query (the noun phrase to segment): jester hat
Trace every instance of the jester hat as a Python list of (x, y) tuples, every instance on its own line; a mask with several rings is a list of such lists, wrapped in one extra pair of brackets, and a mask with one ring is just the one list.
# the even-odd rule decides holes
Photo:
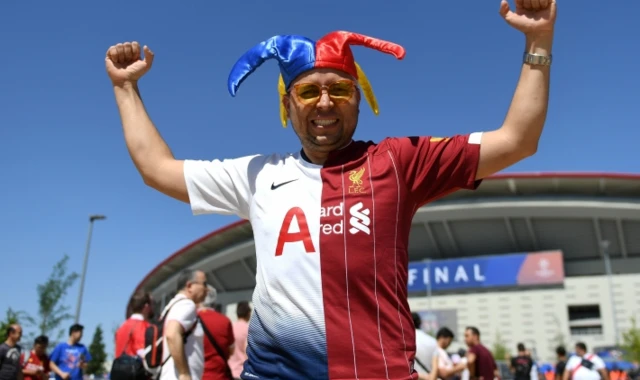
[(258, 44), (246, 52), (234, 65), (229, 75), (228, 82), (228, 91), (234, 97), (241, 83), (264, 62), (269, 59), (275, 59), (279, 62), (280, 74), (278, 88), (280, 99), (280, 116), (284, 128), (287, 124), (287, 114), (282, 103), (282, 99), (290, 85), (300, 74), (315, 68), (329, 68), (343, 71), (357, 80), (367, 101), (375, 114), (379, 113), (378, 104), (368, 79), (360, 67), (355, 61), (350, 45), (359, 45), (374, 49), (384, 53), (393, 55), (400, 60), (405, 57), (405, 49), (401, 46), (394, 43), (355, 33), (343, 31), (336, 31), (328, 34), (317, 41), (298, 35), (278, 35), (270, 38)]

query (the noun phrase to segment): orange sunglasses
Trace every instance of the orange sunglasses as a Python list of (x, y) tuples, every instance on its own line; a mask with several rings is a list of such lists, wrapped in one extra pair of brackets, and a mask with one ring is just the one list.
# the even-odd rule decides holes
[(356, 91), (356, 86), (354, 82), (349, 80), (339, 80), (327, 86), (322, 86), (312, 83), (302, 83), (294, 85), (294, 91), (296, 96), (301, 103), (306, 105), (315, 103), (319, 101), (324, 89), (326, 89), (331, 101), (337, 104), (347, 102), (352, 98)]

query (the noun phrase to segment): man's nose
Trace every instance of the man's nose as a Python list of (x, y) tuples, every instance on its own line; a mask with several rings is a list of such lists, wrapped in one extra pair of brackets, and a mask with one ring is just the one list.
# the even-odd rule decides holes
[(324, 110), (327, 110), (333, 107), (333, 103), (327, 91), (323, 90), (321, 94), (317, 104), (317, 108)]

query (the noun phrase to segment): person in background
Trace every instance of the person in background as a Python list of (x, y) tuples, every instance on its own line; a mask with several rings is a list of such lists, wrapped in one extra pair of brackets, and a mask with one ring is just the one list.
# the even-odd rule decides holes
[(87, 347), (80, 343), (83, 336), (84, 327), (79, 324), (73, 324), (69, 330), (69, 337), (67, 342), (60, 343), (55, 347), (50, 356), (50, 365), (51, 369), (56, 375), (56, 380), (83, 380), (83, 372), (86, 368), (87, 363), (92, 359)]
[(445, 380), (451, 379), (460, 374), (467, 368), (467, 362), (466, 358), (462, 358), (455, 364), (452, 359), (446, 351), (455, 337), (453, 333), (448, 327), (444, 327), (439, 329), (436, 335), (437, 346), (432, 358), (431, 367), (433, 369), (432, 373), (436, 373), (438, 375), (432, 377), (433, 380), (437, 378)]
[(228, 365), (227, 361), (234, 350), (234, 338), (231, 320), (226, 316), (213, 309), (214, 308), (217, 294), (216, 289), (209, 285), (208, 288), (208, 293), (204, 301), (198, 305), (198, 315), (200, 319), (204, 333), (203, 341), (204, 351), (204, 371), (202, 380), (231, 380), (232, 376), (231, 371)]
[(0, 345), (0, 380), (19, 380), (23, 378), (20, 364), (21, 348), (18, 343), (22, 336), (22, 327), (18, 324), (12, 324), (7, 329), (7, 340)]
[(468, 347), (467, 357), (469, 373), (469, 378), (472, 380), (492, 380), (500, 377), (497, 365), (492, 354), (480, 341), (480, 331), (475, 327), (467, 327), (465, 331), (465, 342)]
[(204, 370), (204, 363), (203, 330), (198, 320), (197, 309), (196, 305), (204, 301), (208, 291), (206, 274), (200, 270), (186, 269), (179, 274), (177, 282), (177, 293), (164, 309), (160, 317), (164, 322), (163, 357), (163, 364), (159, 380), (201, 380)]
[(50, 369), (49, 358), (46, 352), (48, 347), (49, 341), (48, 337), (44, 335), (40, 335), (34, 341), (34, 345), (27, 358), (23, 355), (21, 359), (23, 376), (25, 380), (44, 380), (49, 378)]
[(509, 363), (510, 369), (514, 376), (514, 380), (532, 380), (532, 372), (534, 365), (533, 358), (532, 360), (531, 356), (523, 343), (518, 343), (517, 347), (518, 353), (516, 357), (511, 358)]
[(416, 346), (415, 358), (416, 362), (415, 369), (418, 373), (420, 379), (428, 379), (428, 375), (432, 370), (432, 361), (433, 355), (437, 348), (437, 342), (433, 337), (429, 335), (421, 328), (422, 322), (420, 315), (416, 312), (412, 312), (413, 323), (415, 328)]
[(150, 321), (154, 316), (153, 302), (150, 294), (143, 291), (139, 291), (130, 298), (128, 310), (131, 312), (126, 321), (122, 323), (116, 332), (115, 337), (115, 348), (114, 356), (118, 357), (124, 354), (131, 356), (138, 356), (142, 357), (145, 346), (145, 334), (146, 328), (150, 325)]
[(597, 355), (593, 353), (588, 353), (586, 344), (579, 342), (575, 346), (575, 354), (567, 362), (563, 376), (563, 380), (609, 380), (608, 372), (607, 372), (604, 361)]
[(247, 353), (246, 353), (248, 341), (247, 342), (249, 322), (252, 311), (248, 301), (240, 301), (236, 306), (237, 321), (233, 323), (232, 327), (235, 341), (235, 348), (228, 361), (232, 374), (233, 378), (239, 380), (242, 372), (244, 363), (247, 359)]
[(557, 360), (558, 360), (555, 367), (555, 380), (562, 380), (565, 369), (565, 368), (567, 361), (567, 356), (566, 349), (562, 346), (558, 346), (556, 349)]

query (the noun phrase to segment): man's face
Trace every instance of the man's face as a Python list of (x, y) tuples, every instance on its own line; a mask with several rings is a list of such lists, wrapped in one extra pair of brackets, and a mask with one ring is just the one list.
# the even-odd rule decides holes
[[(307, 154), (314, 157), (319, 156), (323, 158), (331, 151), (342, 148), (350, 142), (357, 126), (359, 110), (360, 94), (356, 87), (357, 83), (346, 73), (331, 69), (313, 69), (296, 78), (289, 88), (289, 95), (284, 97), (283, 102), (294, 130)], [(312, 95), (318, 93), (316, 88), (307, 85), (320, 85), (319, 97), (313, 99)]]
[(48, 346), (44, 344), (35, 344), (34, 346), (34, 350), (36, 354), (36, 355), (41, 356), (45, 354)]
[(73, 341), (77, 343), (80, 342), (83, 336), (83, 331), (81, 330), (79, 331), (74, 331), (71, 335), (72, 342)]
[(476, 337), (471, 330), (466, 329), (468, 330), (465, 330), (465, 336), (464, 334), (465, 339), (465, 343), (469, 346), (474, 345), (476, 342)]
[(575, 346), (575, 350), (576, 354), (580, 356), (584, 356), (586, 353), (581, 347), (577, 346)]
[(439, 343), (440, 347), (446, 350), (451, 344), (452, 340), (451, 338), (439, 338)]
[(196, 271), (194, 277), (194, 279), (188, 283), (188, 292), (192, 300), (197, 304), (203, 302), (208, 292), (207, 285), (207, 281), (205, 273), (201, 271)]
[(21, 340), (22, 334), (22, 330), (21, 326), (17, 325), (14, 326), (14, 331), (11, 335), (11, 339), (15, 342), (19, 342)]

